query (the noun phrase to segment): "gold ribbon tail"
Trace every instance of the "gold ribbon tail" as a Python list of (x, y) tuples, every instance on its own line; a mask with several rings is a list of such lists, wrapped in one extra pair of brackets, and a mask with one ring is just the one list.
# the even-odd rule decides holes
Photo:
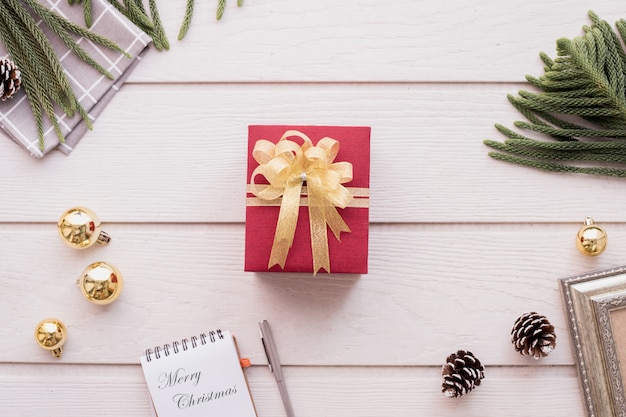
[(322, 267), (326, 272), (330, 273), (330, 260), (328, 242), (327, 226), (329, 227), (339, 242), (341, 232), (351, 232), (348, 226), (338, 212), (335, 207), (324, 204), (320, 206), (313, 204), (309, 206), (310, 228), (313, 259), (313, 271), (315, 276)]
[(280, 208), (275, 235), (268, 264), (268, 269), (275, 265), (279, 265), (283, 270), (289, 250), (292, 247), (297, 223), (299, 210), (300, 194), (302, 186), (302, 182), (293, 182), (290, 186), (286, 187)]
[(330, 264), (326, 221), (324, 215), (324, 208), (319, 206), (309, 205), (310, 228), (313, 263), (313, 274), (316, 275), (319, 270), (323, 268), (326, 272), (330, 273)]
[(340, 233), (343, 232), (351, 233), (351, 230), (344, 220), (338, 212), (336, 208), (332, 206), (325, 206), (325, 215), (326, 221), (331, 230), (338, 241), (341, 241), (340, 237)]

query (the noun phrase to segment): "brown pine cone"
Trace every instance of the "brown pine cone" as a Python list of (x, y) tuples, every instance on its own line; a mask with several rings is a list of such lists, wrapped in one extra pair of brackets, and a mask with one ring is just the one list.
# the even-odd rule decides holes
[(21, 75), (19, 70), (15, 64), (9, 58), (0, 58), (0, 82), (1, 86), (0, 95), (0, 99), (4, 101), (9, 98), (12, 98), (16, 91), (20, 90), (21, 82)]
[(468, 393), (481, 383), (481, 381), (484, 377), (484, 367), (481, 363), (470, 351), (460, 350), (452, 354), (446, 359), (446, 363), (442, 368), (443, 383), (442, 384), (442, 391), (448, 398), (455, 398)]
[(546, 317), (535, 312), (530, 312), (522, 315), (517, 319), (511, 332), (511, 340), (515, 347), (516, 351), (525, 356), (532, 356), (536, 359), (547, 356), (556, 346), (556, 338), (554, 326), (550, 323)]

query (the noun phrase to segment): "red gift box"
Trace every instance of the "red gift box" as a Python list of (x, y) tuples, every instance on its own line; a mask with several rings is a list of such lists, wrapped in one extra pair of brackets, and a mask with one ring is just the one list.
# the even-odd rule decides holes
[[(369, 192), (370, 140), (370, 127), (253, 125), (249, 126), (246, 213), (245, 271), (263, 271), (314, 272), (314, 256), (318, 269), (326, 272), (364, 274), (368, 269)], [(274, 243), (278, 228), (283, 230), (289, 219), (297, 214), (291, 248), (284, 238), (280, 243)], [(310, 169), (306, 162), (295, 168), (300, 154), (312, 157), (307, 161), (318, 161), (317, 157), (331, 154), (329, 163), (321, 163)], [(285, 189), (276, 185), (284, 172), (292, 172)], [(280, 264), (272, 264), (270, 257), (276, 263), (275, 252), (283, 255), (284, 269)], [(343, 177), (338, 188), (327, 178)], [(283, 213), (290, 212), (293, 216), (281, 216), (281, 227), (279, 228), (279, 215), (282, 206)], [(328, 264), (321, 259), (327, 245)], [(327, 213), (324, 223), (320, 223), (320, 212)], [(343, 224), (348, 228), (332, 227), (335, 221)], [(327, 192), (320, 192), (320, 184), (328, 185)], [(352, 179), (345, 175), (351, 163)], [(333, 199), (335, 195), (347, 196), (346, 199)], [(301, 192), (288, 187), (302, 186)], [(317, 210), (322, 199), (324, 208)], [(342, 168), (343, 175), (335, 175)], [(345, 208), (340, 207), (347, 202)]]

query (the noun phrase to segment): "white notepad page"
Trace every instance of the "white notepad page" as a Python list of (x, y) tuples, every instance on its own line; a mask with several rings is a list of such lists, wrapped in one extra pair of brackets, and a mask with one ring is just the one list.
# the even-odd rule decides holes
[(229, 331), (220, 331), (211, 337), (207, 336), (179, 342), (153, 349), (152, 353), (141, 357), (142, 368), (158, 417), (256, 417), (256, 413), (240, 363), (234, 339)]

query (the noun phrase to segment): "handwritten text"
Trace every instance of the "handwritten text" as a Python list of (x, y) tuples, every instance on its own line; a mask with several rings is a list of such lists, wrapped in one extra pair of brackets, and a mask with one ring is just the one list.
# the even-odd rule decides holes
[(193, 394), (186, 394), (180, 393), (173, 396), (172, 399), (176, 404), (179, 409), (185, 409), (199, 405), (228, 396), (233, 395), (237, 393), (237, 388), (235, 384), (233, 387), (220, 391), (213, 391), (206, 393), (197, 396)]
[(174, 386), (187, 383), (191, 383), (195, 386), (197, 386), (200, 380), (201, 376), (201, 371), (193, 372), (187, 372), (185, 368), (178, 368), (176, 371), (164, 372), (159, 375), (159, 383), (158, 388), (163, 389)]

